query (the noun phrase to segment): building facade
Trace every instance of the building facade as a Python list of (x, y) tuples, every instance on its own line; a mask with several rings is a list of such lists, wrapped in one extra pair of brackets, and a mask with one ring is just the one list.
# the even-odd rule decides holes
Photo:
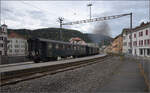
[(9, 39), (8, 48), (8, 52), (7, 52), (9, 56), (26, 56), (27, 52), (27, 40), (19, 35), (15, 33), (10, 33), (12, 34), (8, 35), (8, 41)]
[(143, 56), (150, 57), (150, 22), (146, 23), (141, 23), (141, 25), (137, 27), (136, 27), (132, 30), (132, 34), (131, 31), (128, 29), (124, 29), (123, 32), (123, 53), (127, 53), (138, 56)]
[(119, 35), (114, 38), (112, 43), (110, 44), (112, 45), (107, 46), (104, 50), (104, 52), (109, 53), (113, 53), (118, 54), (122, 52), (123, 41), (122, 34)]
[(27, 40), (23, 37), (15, 33), (11, 33), (8, 35), (7, 29), (7, 25), (3, 24), (4, 25), (0, 26), (0, 55), (16, 56), (25, 56), (27, 53)]
[(4, 24), (0, 26), (0, 55), (7, 55), (7, 42), (8, 44), (7, 40), (8, 36), (7, 38), (7, 25)]
[(74, 37), (76, 38), (72, 38), (68, 41), (70, 41), (70, 43), (75, 44), (86, 45), (85, 41), (78, 37)]

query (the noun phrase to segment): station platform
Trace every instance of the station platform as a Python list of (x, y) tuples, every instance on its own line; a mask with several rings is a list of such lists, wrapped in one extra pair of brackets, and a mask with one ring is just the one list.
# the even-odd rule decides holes
[(12, 64), (4, 65), (0, 65), (0, 73), (8, 72), (15, 71), (23, 70), (27, 69), (43, 67), (49, 66), (53, 66), (67, 63), (75, 62), (80, 61), (87, 60), (95, 58), (102, 57), (106, 56), (106, 54), (100, 54), (92, 56), (91, 56), (79, 58), (65, 60), (55, 61), (46, 62), (36, 63), (31, 62), (33, 61), (29, 62), (20, 63)]
[(144, 90), (144, 92), (147, 91), (147, 87), (143, 76), (140, 71), (139, 65), (136, 61), (132, 60), (128, 59), (130, 60), (123, 61), (122, 65), (119, 68), (115, 73), (114, 71), (114, 75), (111, 78), (102, 88), (98, 89), (99, 92), (106, 92), (121, 93), (119, 92), (123, 93), (121, 92), (126, 93), (126, 92), (133, 93), (137, 92), (139, 93), (143, 93)]

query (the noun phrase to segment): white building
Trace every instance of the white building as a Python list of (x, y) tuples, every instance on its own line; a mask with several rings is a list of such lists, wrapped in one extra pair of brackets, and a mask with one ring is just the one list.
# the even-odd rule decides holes
[(15, 33), (10, 33), (12, 34), (8, 35), (8, 41), (9, 39), (8, 48), (8, 52), (7, 52), (9, 56), (25, 56), (27, 52), (27, 40), (19, 35)]
[(15, 33), (12, 33), (8, 35), (7, 28), (7, 24), (6, 26), (5, 24), (1, 26), (0, 29), (0, 55), (16, 56), (25, 56), (27, 52), (27, 40), (21, 36)]
[(7, 25), (4, 24), (0, 26), (0, 55), (7, 55)]
[(132, 32), (132, 36), (129, 29), (124, 29), (123, 32), (123, 53), (132, 53), (132, 55), (143, 56), (145, 56), (150, 57), (150, 22), (148, 23), (143, 23), (139, 26), (133, 29)]

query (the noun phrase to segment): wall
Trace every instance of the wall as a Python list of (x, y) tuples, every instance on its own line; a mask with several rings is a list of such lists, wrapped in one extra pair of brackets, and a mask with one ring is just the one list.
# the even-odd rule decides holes
[(26, 62), (30, 60), (28, 59), (24, 56), (18, 56), (20, 57), (16, 56), (11, 57), (13, 56), (10, 57), (6, 56), (0, 56), (0, 64), (8, 64), (17, 63)]

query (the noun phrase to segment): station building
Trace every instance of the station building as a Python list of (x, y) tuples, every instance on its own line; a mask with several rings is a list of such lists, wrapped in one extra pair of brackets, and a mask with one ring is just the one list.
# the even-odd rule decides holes
[(7, 55), (7, 42), (8, 44), (7, 40), (8, 36), (7, 35), (7, 25), (4, 24), (0, 26), (0, 55)]
[(4, 24), (0, 26), (0, 55), (4, 56), (8, 55), (9, 56), (25, 56), (27, 53), (27, 40), (23, 37), (15, 33), (12, 33), (8, 34), (7, 27), (8, 26)]
[(138, 56), (143, 56), (150, 57), (150, 22), (144, 23), (144, 22), (139, 25), (141, 26), (138, 26), (132, 29), (132, 31), (128, 29), (123, 29), (123, 34), (122, 32), (123, 36), (123, 48), (122, 52), (128, 54), (130, 54)]
[(9, 56), (25, 56), (27, 53), (27, 41), (24, 37), (19, 35), (15, 33), (10, 33), (8, 36), (8, 40), (9, 42), (7, 46), (8, 46), (8, 52), (7, 52)]

